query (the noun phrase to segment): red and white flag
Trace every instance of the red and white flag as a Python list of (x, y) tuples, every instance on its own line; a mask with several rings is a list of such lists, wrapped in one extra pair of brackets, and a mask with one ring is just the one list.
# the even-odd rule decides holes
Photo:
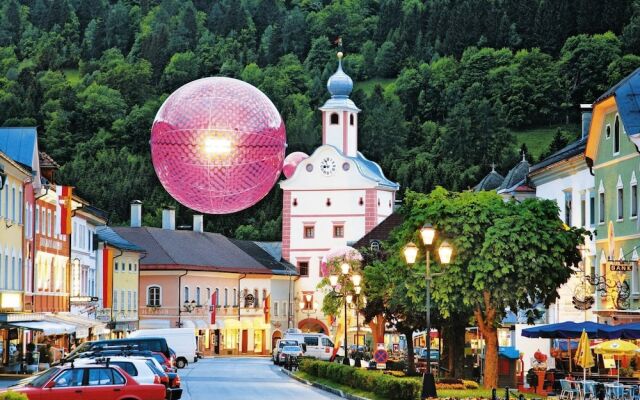
[(55, 231), (56, 235), (67, 235), (71, 234), (72, 198), (72, 187), (68, 186), (62, 186), (58, 185), (56, 188), (57, 201), (56, 206), (56, 218)]
[(210, 316), (210, 324), (213, 325), (216, 323), (216, 317), (217, 299), (216, 292), (214, 292), (211, 297)]

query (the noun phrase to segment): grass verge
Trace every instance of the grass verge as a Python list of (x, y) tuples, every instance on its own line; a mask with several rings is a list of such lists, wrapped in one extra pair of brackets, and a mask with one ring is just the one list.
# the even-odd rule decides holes
[(527, 147), (532, 156), (534, 156), (537, 160), (541, 154), (547, 151), (549, 146), (552, 141), (556, 131), (559, 127), (563, 131), (569, 132), (571, 135), (566, 136), (569, 142), (570, 143), (578, 138), (580, 133), (580, 126), (576, 124), (565, 125), (554, 125), (543, 127), (515, 131), (511, 131), (515, 138), (518, 148), (524, 143)]

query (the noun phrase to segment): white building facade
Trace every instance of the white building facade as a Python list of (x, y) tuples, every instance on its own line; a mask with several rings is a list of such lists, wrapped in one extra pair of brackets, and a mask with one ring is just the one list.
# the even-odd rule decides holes
[(339, 66), (326, 85), (332, 97), (319, 109), (322, 113), (322, 145), (307, 158), (297, 163), (295, 170), (279, 185), (283, 191), (283, 206), (282, 257), (297, 268), (300, 276), (296, 283), (291, 305), (295, 310), (295, 327), (305, 330), (329, 332), (328, 321), (321, 311), (298, 306), (302, 302), (322, 308), (322, 295), (317, 286), (322, 279), (321, 270), (322, 259), (329, 250), (354, 243), (392, 213), (398, 184), (387, 179), (379, 166), (358, 152), (358, 115), (360, 110), (349, 98), (353, 85), (351, 78), (342, 71), (341, 56), (339, 52)]

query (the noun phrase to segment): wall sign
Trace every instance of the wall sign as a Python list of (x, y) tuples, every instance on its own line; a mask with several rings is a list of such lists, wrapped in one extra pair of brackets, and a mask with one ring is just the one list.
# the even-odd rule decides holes
[(632, 272), (633, 270), (633, 263), (629, 262), (619, 261), (615, 261), (611, 262), (607, 262), (608, 267), (609, 271), (616, 272)]

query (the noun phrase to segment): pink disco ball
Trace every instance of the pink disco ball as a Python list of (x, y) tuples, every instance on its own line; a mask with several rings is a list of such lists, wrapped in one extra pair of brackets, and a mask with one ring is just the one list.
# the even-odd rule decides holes
[(286, 178), (291, 177), (294, 173), (296, 169), (298, 164), (309, 157), (306, 153), (302, 152), (293, 152), (284, 159), (283, 172)]
[(211, 77), (197, 80), (180, 87), (166, 99), (156, 115), (151, 132), (151, 151), (153, 164), (159, 180), (172, 197), (184, 205), (200, 212), (212, 214), (224, 214), (236, 212), (254, 205), (266, 195), (276, 182), (282, 169), (286, 143), (285, 124), (276, 108), (266, 95), (252, 85), (236, 79), (220, 77)]

